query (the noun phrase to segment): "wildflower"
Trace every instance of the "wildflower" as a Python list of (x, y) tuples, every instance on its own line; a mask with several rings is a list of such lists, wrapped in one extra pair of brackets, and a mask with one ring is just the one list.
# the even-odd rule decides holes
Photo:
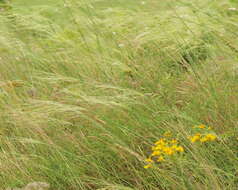
[(153, 156), (157, 156), (161, 154), (161, 152), (159, 151), (155, 151), (150, 155)]
[(193, 126), (193, 128), (205, 129), (206, 127), (206, 125), (202, 124), (198, 125)]
[(206, 127), (206, 126), (202, 124), (197, 127), (201, 129), (207, 128)]
[(200, 140), (201, 136), (201, 135), (202, 134), (198, 133), (193, 136), (189, 137), (190, 141), (193, 143), (199, 140)]
[(200, 142), (204, 142), (217, 140), (216, 139), (217, 137), (215, 135), (211, 134), (209, 134), (205, 135), (202, 139), (201, 137)]
[(176, 150), (177, 146), (178, 145), (172, 145), (171, 148), (175, 150)]
[(200, 140), (200, 142), (204, 143), (205, 142), (209, 141), (209, 139), (205, 136), (206, 137), (202, 137)]
[(152, 147), (153, 152), (154, 151), (159, 150), (162, 150), (163, 149), (163, 145), (158, 145), (154, 147)]
[(208, 134), (204, 135), (203, 133), (203, 135), (199, 133), (198, 133), (193, 136), (189, 137), (190, 141), (193, 143), (197, 142), (198, 141), (202, 142), (202, 143), (210, 141), (214, 141), (217, 137), (216, 136), (212, 134)]
[(163, 156), (159, 156), (157, 160), (157, 162), (161, 162), (164, 161), (164, 157)]
[(168, 131), (164, 133), (163, 136), (166, 137), (170, 137), (172, 135), (170, 131)]
[(184, 152), (184, 148), (181, 146), (174, 145), (170, 147), (172, 148), (170, 149), (172, 149), (177, 152)]
[[(176, 154), (180, 152), (180, 153), (185, 151), (184, 150), (182, 146), (178, 146), (178, 140), (176, 139), (172, 139), (168, 138), (170, 137), (166, 138), (165, 137), (160, 139), (154, 143), (156, 145), (152, 146), (152, 152), (149, 158), (146, 159), (147, 165), (144, 166), (145, 169), (152, 167), (156, 162), (159, 163), (164, 161), (171, 156)], [(169, 133), (166, 132), (163, 136), (168, 136)]]
[(173, 139), (169, 142), (171, 142), (171, 144), (177, 144), (179, 142), (175, 139)]
[(164, 153), (168, 155), (170, 155), (174, 154), (174, 150), (173, 149), (169, 147), (165, 147), (163, 150)]
[(178, 146), (177, 148), (176, 146), (176, 151), (180, 152), (184, 152), (184, 148), (182, 146)]
[(148, 164), (143, 167), (146, 169), (153, 167), (152, 166), (152, 164)]
[(213, 141), (216, 140), (217, 137), (215, 135), (211, 134), (207, 134), (206, 137), (209, 141)]
[(162, 146), (166, 145), (165, 139), (161, 138), (163, 139), (161, 139), (154, 144), (156, 145), (160, 145)]
[(153, 163), (153, 160), (151, 158), (147, 158), (146, 160), (145, 158), (145, 162), (152, 163)]

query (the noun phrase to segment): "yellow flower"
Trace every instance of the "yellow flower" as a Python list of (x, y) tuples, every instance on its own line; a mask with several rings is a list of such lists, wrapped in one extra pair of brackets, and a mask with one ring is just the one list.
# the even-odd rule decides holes
[(200, 142), (204, 142), (202, 143), (209, 141), (209, 139), (205, 136), (206, 137), (202, 137), (200, 140)]
[(169, 147), (165, 147), (163, 150), (164, 153), (168, 155), (170, 155), (174, 154), (174, 150), (173, 149)]
[(173, 144), (177, 144), (179, 142), (175, 139), (172, 139), (170, 142)]
[(166, 132), (162, 135), (165, 137), (169, 137), (173, 134), (169, 131)]
[(206, 126), (202, 124), (197, 127), (201, 129), (207, 128), (206, 127)]
[(154, 147), (151, 149), (154, 151), (162, 150), (164, 146), (160, 145), (158, 145)]
[(159, 156), (157, 160), (157, 162), (161, 162), (164, 161), (164, 157), (163, 156)]
[(213, 141), (216, 140), (217, 137), (215, 135), (211, 134), (207, 134), (206, 137), (207, 137), (209, 141)]
[(176, 151), (180, 152), (184, 152), (184, 148), (182, 146), (178, 146), (176, 149)]
[(172, 149), (176, 150), (177, 149), (177, 145), (172, 145), (171, 148)]
[(157, 156), (161, 154), (161, 152), (159, 151), (155, 151), (150, 155), (153, 156)]
[(156, 145), (160, 145), (164, 146), (166, 144), (165, 139), (161, 139), (154, 144)]
[(152, 164), (147, 164), (149, 165), (145, 165), (144, 168), (147, 169), (152, 167)]
[(145, 162), (152, 163), (153, 163), (153, 160), (151, 158), (147, 158), (146, 160), (145, 158)]
[(192, 143), (196, 142), (196, 141), (200, 140), (201, 136), (201, 135), (202, 134), (198, 133), (196, 134), (193, 136), (192, 136), (189, 138)]
[(170, 148), (178, 152), (184, 152), (184, 148), (181, 146), (174, 145)]
[(216, 140), (217, 137), (215, 135), (211, 134), (208, 134), (206, 135), (200, 139), (200, 142), (205, 142), (212, 141)]

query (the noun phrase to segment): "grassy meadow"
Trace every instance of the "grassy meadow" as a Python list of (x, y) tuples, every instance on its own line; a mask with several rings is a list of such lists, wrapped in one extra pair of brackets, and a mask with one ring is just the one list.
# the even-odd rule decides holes
[(238, 190), (238, 2), (233, 0), (111, 0), (13, 0), (9, 3), (0, 2), (0, 189), (21, 187), (33, 181), (42, 181), (51, 184), (51, 190)]

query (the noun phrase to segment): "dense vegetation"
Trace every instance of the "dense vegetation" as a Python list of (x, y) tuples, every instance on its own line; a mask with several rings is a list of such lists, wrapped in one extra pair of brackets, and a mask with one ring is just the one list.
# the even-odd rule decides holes
[[(194, 189), (234, 190), (238, 188), (238, 35), (238, 2), (234, 0), (143, 0), (19, 0), (0, 2), (0, 180), (1, 188), (14, 187), (21, 187), (32, 181), (43, 181), (51, 184), (53, 190), (91, 190), (95, 189), (108, 190), (176, 190)], [(174, 145), (174, 150), (165, 144), (171, 141)], [(161, 157), (152, 157), (160, 155), (159, 148), (164, 151)]]

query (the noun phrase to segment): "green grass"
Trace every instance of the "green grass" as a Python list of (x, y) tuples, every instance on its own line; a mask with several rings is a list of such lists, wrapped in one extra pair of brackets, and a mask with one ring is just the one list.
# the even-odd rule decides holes
[[(2, 190), (8, 187), (21, 187), (32, 181), (44, 181), (51, 184), (52, 189), (61, 190), (100, 190), (172, 190), (199, 189), (234, 190), (238, 188), (238, 122), (237, 118), (238, 114), (238, 34), (238, 2), (229, 0), (210, 1), (206, 0), (186, 0), (172, 1), (147, 0), (143, 1), (129, 0), (44, 0), (19, 0), (11, 3), (9, 7), (0, 10), (0, 182)], [(151, 169), (144, 169), (144, 159), (150, 155), (152, 144), (162, 136), (165, 131), (172, 131), (186, 151), (180, 157), (161, 164)], [(192, 127), (199, 124), (213, 126), (213, 132), (218, 137), (218, 141), (201, 145), (191, 144), (187, 137), (192, 134)]]

